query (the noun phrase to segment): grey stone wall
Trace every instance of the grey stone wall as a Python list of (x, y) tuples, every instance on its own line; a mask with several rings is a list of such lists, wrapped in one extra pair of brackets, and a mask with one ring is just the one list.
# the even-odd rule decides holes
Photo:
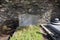
[[(19, 18), (18, 15), (25, 14), (36, 15), (40, 15), (39, 17), (39, 21), (40, 25), (42, 22), (44, 24), (45, 23), (49, 23), (51, 19), (56, 18), (54, 17), (59, 17), (60, 19), (59, 15), (60, 16), (59, 12), (60, 13), (59, 9), (60, 10), (58, 7), (55, 7), (55, 1), (54, 3), (55, 0), (51, 1), (53, 0), (11, 0), (6, 3), (1, 5), (0, 6), (0, 20), (1, 18), (0, 24), (3, 23), (5, 23), (3, 22), (9, 19), (18, 19)], [(56, 1), (56, 2), (57, 2), (58, 1)]]

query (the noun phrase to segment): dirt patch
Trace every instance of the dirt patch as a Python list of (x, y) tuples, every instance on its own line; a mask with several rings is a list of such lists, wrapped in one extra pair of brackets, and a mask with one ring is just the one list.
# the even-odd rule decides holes
[(12, 35), (18, 26), (18, 22), (15, 20), (7, 20), (5, 21), (3, 26), (0, 26), (0, 40), (8, 40), (11, 35), (12, 37)]
[(1, 37), (0, 35), (0, 40), (8, 40), (10, 36), (11, 35), (2, 35)]
[(0, 40), (8, 40), (10, 36), (14, 33), (15, 29), (11, 28), (8, 28), (4, 26), (5, 27), (1, 29), (0, 32)]

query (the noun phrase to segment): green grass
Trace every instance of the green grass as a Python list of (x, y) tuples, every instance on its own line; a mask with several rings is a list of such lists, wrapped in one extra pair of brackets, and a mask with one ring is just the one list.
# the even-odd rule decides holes
[(18, 28), (17, 30), (10, 39), (11, 40), (43, 40), (42, 34), (40, 32), (40, 27), (38, 26), (29, 26), (31, 27), (26, 27)]

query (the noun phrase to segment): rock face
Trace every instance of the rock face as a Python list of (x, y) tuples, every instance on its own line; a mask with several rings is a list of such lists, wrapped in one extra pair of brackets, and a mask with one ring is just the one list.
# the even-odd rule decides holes
[(19, 19), (18, 15), (26, 14), (35, 15), (40, 15), (39, 18), (39, 23), (49, 23), (51, 19), (56, 18), (54, 17), (59, 17), (60, 19), (59, 15), (60, 16), (59, 12), (60, 13), (59, 9), (60, 11), (59, 6), (59, 1), (57, 0), (6, 0), (5, 2), (1, 2), (0, 9), (0, 20), (1, 18), (0, 23), (1, 24), (5, 23), (3, 22), (9, 19), (13, 19), (16, 20), (17, 19), (18, 20)]

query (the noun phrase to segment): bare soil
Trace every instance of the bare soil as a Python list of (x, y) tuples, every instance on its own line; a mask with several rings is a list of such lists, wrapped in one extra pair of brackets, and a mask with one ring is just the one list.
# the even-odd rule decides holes
[(0, 40), (8, 40), (10, 36), (14, 33), (15, 29), (10, 28), (12, 29), (8, 28), (0, 28)]

